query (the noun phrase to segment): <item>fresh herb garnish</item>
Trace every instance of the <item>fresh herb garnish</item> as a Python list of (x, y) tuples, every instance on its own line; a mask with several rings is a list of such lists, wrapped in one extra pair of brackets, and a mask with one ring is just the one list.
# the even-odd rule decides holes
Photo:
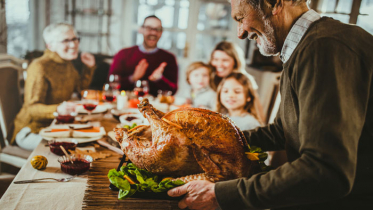
[[(153, 192), (157, 193), (161, 192), (165, 192), (175, 187), (185, 184), (183, 181), (179, 180), (172, 181), (171, 179), (166, 179), (158, 182), (158, 176), (146, 170), (137, 168), (134, 164), (130, 163), (127, 165), (121, 167), (120, 171), (116, 171), (115, 169), (111, 169), (108, 174), (108, 177), (111, 183), (119, 189), (118, 199), (122, 200), (130, 197), (137, 192)], [(134, 184), (130, 184), (130, 181), (135, 182)]]
[(261, 149), (260, 147), (253, 146), (249, 147), (250, 151), (250, 153), (258, 154), (256, 155), (259, 160), (258, 161), (260, 167), (263, 172), (271, 170), (272, 168), (271, 166), (267, 166), (264, 162), (268, 157), (268, 154)]

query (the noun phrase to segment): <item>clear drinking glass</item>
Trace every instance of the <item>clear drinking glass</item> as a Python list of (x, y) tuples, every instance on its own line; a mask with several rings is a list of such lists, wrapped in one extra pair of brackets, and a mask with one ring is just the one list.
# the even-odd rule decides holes
[(135, 84), (134, 92), (136, 96), (137, 96), (140, 101), (142, 100), (144, 96), (148, 94), (149, 90), (149, 88), (148, 81), (144, 80), (138, 80)]
[(92, 111), (96, 109), (96, 108), (99, 103), (99, 95), (98, 91), (94, 90), (84, 90), (82, 96), (82, 104), (85, 110), (87, 110), (88, 114), (88, 118), (91, 119), (91, 115)]
[(115, 90), (120, 90), (121, 85), (120, 84), (120, 76), (115, 74), (111, 74), (110, 76), (109, 74), (109, 83), (112, 89)]
[(103, 99), (106, 101), (111, 103), (112, 102), (116, 99), (117, 94), (117, 90), (112, 87), (109, 83), (105, 83), (103, 87)]

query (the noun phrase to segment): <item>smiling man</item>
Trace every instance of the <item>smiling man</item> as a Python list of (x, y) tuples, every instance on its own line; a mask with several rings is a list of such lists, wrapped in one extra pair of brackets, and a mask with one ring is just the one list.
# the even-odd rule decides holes
[(249, 144), (261, 147), (264, 151), (272, 151), (286, 149), (289, 162), (267, 173), (256, 174), (251, 177), (215, 183), (204, 181), (192, 181), (183, 186), (170, 190), (167, 194), (174, 196), (186, 195), (179, 203), (179, 207), (194, 209), (214, 209), (218, 208), (230, 210), (249, 209), (339, 209), (373, 209), (373, 203), (373, 138), (373, 36), (357, 26), (344, 24), (331, 18), (323, 17), (307, 7), (306, 0), (231, 0), (231, 15), (238, 23), (238, 36), (243, 39), (248, 38), (256, 41), (261, 53), (268, 56), (280, 54), (283, 65), (283, 73), (281, 77), (280, 93), (282, 98), (279, 111), (274, 123), (258, 129), (244, 132)]
[(116, 54), (110, 69), (109, 75), (115, 74), (120, 76), (121, 89), (128, 90), (134, 90), (134, 83), (138, 80), (147, 80), (149, 83), (150, 94), (156, 96), (158, 90), (169, 90), (175, 93), (177, 89), (178, 69), (175, 56), (171, 53), (157, 47), (158, 42), (162, 35), (163, 30), (161, 20), (153, 15), (145, 18), (144, 22), (139, 31), (143, 36), (144, 40), (141, 45), (123, 49)]

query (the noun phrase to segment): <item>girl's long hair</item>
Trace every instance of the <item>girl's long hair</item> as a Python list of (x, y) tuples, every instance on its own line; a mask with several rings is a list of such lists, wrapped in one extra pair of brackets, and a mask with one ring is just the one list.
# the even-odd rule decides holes
[(246, 101), (246, 103), (243, 109), (252, 115), (261, 123), (262, 123), (259, 117), (258, 118), (258, 113), (254, 105), (256, 100), (260, 100), (256, 97), (255, 98), (254, 90), (251, 83), (249, 79), (245, 74), (238, 72), (233, 72), (230, 74), (221, 81), (217, 89), (217, 94), (216, 111), (225, 114), (229, 113), (228, 112), (227, 108), (221, 103), (221, 94), (222, 88), (226, 80), (232, 78), (234, 79), (242, 85), (244, 90), (245, 96), (246, 99), (250, 97), (251, 99), (250, 101)]

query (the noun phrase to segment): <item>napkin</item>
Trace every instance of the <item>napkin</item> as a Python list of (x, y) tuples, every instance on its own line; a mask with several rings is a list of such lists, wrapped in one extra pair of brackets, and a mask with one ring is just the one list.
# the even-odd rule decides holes
[(52, 127), (45, 128), (41, 130), (39, 134), (43, 137), (52, 138), (59, 138), (57, 137), (64, 138), (85, 138), (100, 137), (105, 135), (106, 133), (103, 127), (95, 127), (88, 129), (76, 130), (72, 130), (67, 127), (67, 126), (50, 126)]
[[(100, 127), (92, 127), (94, 128), (86, 129), (75, 129), (74, 132), (84, 132), (95, 133), (99, 133), (100, 131)], [(62, 129), (54, 128), (54, 129), (52, 128), (50, 132), (55, 132), (70, 131), (70, 129)]]

